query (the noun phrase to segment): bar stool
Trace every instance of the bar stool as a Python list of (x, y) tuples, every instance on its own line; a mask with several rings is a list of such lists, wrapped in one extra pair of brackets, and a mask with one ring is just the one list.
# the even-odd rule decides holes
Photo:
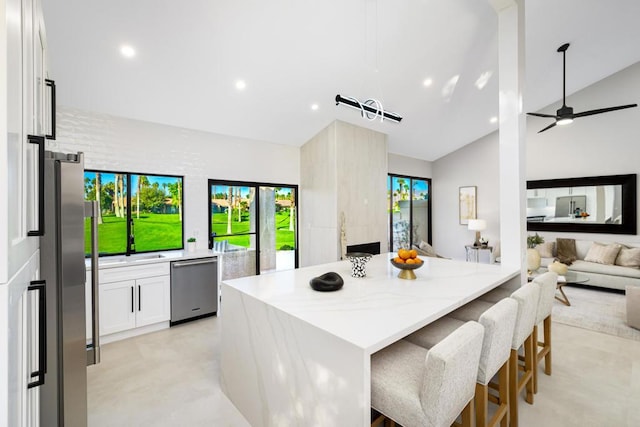
[[(518, 304), (518, 312), (511, 347), (511, 352), (509, 362), (509, 400), (510, 426), (518, 426), (517, 398), (520, 392), (526, 388), (525, 402), (533, 404), (534, 387), (533, 382), (533, 375), (535, 354), (534, 349), (533, 328), (536, 318), (540, 290), (539, 286), (530, 283), (521, 287), (511, 294), (511, 298), (515, 299)], [(475, 300), (451, 313), (450, 317), (465, 321), (476, 319), (493, 304), (482, 300)], [(518, 358), (518, 350), (524, 346), (524, 366), (519, 367)], [(518, 376), (519, 369), (523, 371), (522, 376)]]
[[(371, 356), (371, 404), (375, 410), (405, 427), (420, 426), (450, 426), (462, 412), (463, 426), (471, 426), (472, 418), (474, 390), (485, 328), (476, 322), (467, 322), (429, 350), (402, 339)], [(379, 417), (372, 425), (379, 424)]]
[[(484, 328), (484, 337), (476, 381), (475, 394), (476, 427), (495, 426), (499, 423), (506, 425), (508, 409), (508, 364), (518, 308), (517, 302), (510, 298), (506, 298), (491, 307), (480, 316), (478, 321)], [(408, 336), (405, 340), (426, 348), (432, 347), (465, 323), (464, 322), (450, 317), (444, 317)], [(489, 382), (498, 373), (498, 397), (491, 395), (492, 402), (497, 404), (498, 408), (487, 424), (489, 392)]]
[[(558, 277), (556, 273), (552, 272), (547, 272), (535, 278), (531, 283), (535, 285), (539, 286), (540, 294), (536, 316), (535, 324), (533, 330), (535, 358), (534, 379), (534, 393), (537, 393), (538, 387), (538, 370), (540, 361), (544, 358), (545, 362), (545, 374), (551, 375), (551, 368), (552, 356), (551, 351), (552, 347), (551, 340), (551, 317)], [(543, 322), (543, 341), (538, 341), (538, 325)]]

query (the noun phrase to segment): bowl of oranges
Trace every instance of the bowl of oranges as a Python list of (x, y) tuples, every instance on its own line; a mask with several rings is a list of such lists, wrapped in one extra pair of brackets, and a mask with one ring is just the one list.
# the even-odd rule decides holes
[(423, 266), (424, 262), (419, 258), (416, 250), (412, 249), (399, 249), (396, 257), (392, 258), (390, 261), (392, 265), (401, 270), (397, 277), (404, 279), (409, 279), (411, 280), (416, 279), (416, 274), (412, 271)]

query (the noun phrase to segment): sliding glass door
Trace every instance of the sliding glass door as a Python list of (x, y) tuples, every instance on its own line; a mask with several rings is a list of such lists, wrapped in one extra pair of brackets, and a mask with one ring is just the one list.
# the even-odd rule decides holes
[(223, 252), (223, 278), (242, 277), (262, 273), (296, 268), (298, 264), (297, 213), (296, 203), (297, 193), (297, 186), (275, 185), (256, 183), (209, 180), (210, 239), (209, 247), (218, 252)]
[(389, 247), (392, 252), (402, 248), (408, 248), (412, 245), (419, 245), (422, 240), (431, 244), (431, 212), (430, 199), (431, 179), (396, 175), (390, 174), (388, 178), (387, 191), (390, 232), (389, 241)]

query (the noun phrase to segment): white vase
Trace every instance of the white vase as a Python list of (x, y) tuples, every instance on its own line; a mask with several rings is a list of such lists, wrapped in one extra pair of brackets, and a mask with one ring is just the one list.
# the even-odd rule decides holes
[(526, 253), (527, 257), (526, 256), (527, 262), (527, 268), (529, 272), (533, 272), (540, 268), (541, 262), (541, 257), (539, 253), (536, 249), (532, 248), (528, 248)]
[(187, 242), (187, 251), (190, 252), (195, 252), (196, 250), (196, 242)]

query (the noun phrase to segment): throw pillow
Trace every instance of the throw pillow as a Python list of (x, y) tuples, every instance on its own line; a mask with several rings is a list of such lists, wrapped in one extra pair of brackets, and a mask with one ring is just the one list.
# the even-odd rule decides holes
[(421, 241), (418, 247), (424, 252), (426, 256), (434, 257), (438, 257), (436, 252), (431, 245), (426, 242), (422, 241)]
[(608, 265), (613, 265), (621, 249), (621, 245), (614, 243), (608, 245), (604, 245), (596, 242), (594, 242), (591, 246), (585, 257), (585, 261)]
[(630, 248), (622, 247), (615, 261), (615, 265), (623, 266), (628, 267), (640, 268), (640, 248)]
[(554, 242), (547, 242), (536, 245), (535, 248), (539, 253), (542, 258), (552, 258), (553, 256)]
[(557, 259), (562, 263), (567, 265), (571, 265), (577, 258), (575, 239), (567, 239), (559, 238), (556, 239), (557, 247)]

